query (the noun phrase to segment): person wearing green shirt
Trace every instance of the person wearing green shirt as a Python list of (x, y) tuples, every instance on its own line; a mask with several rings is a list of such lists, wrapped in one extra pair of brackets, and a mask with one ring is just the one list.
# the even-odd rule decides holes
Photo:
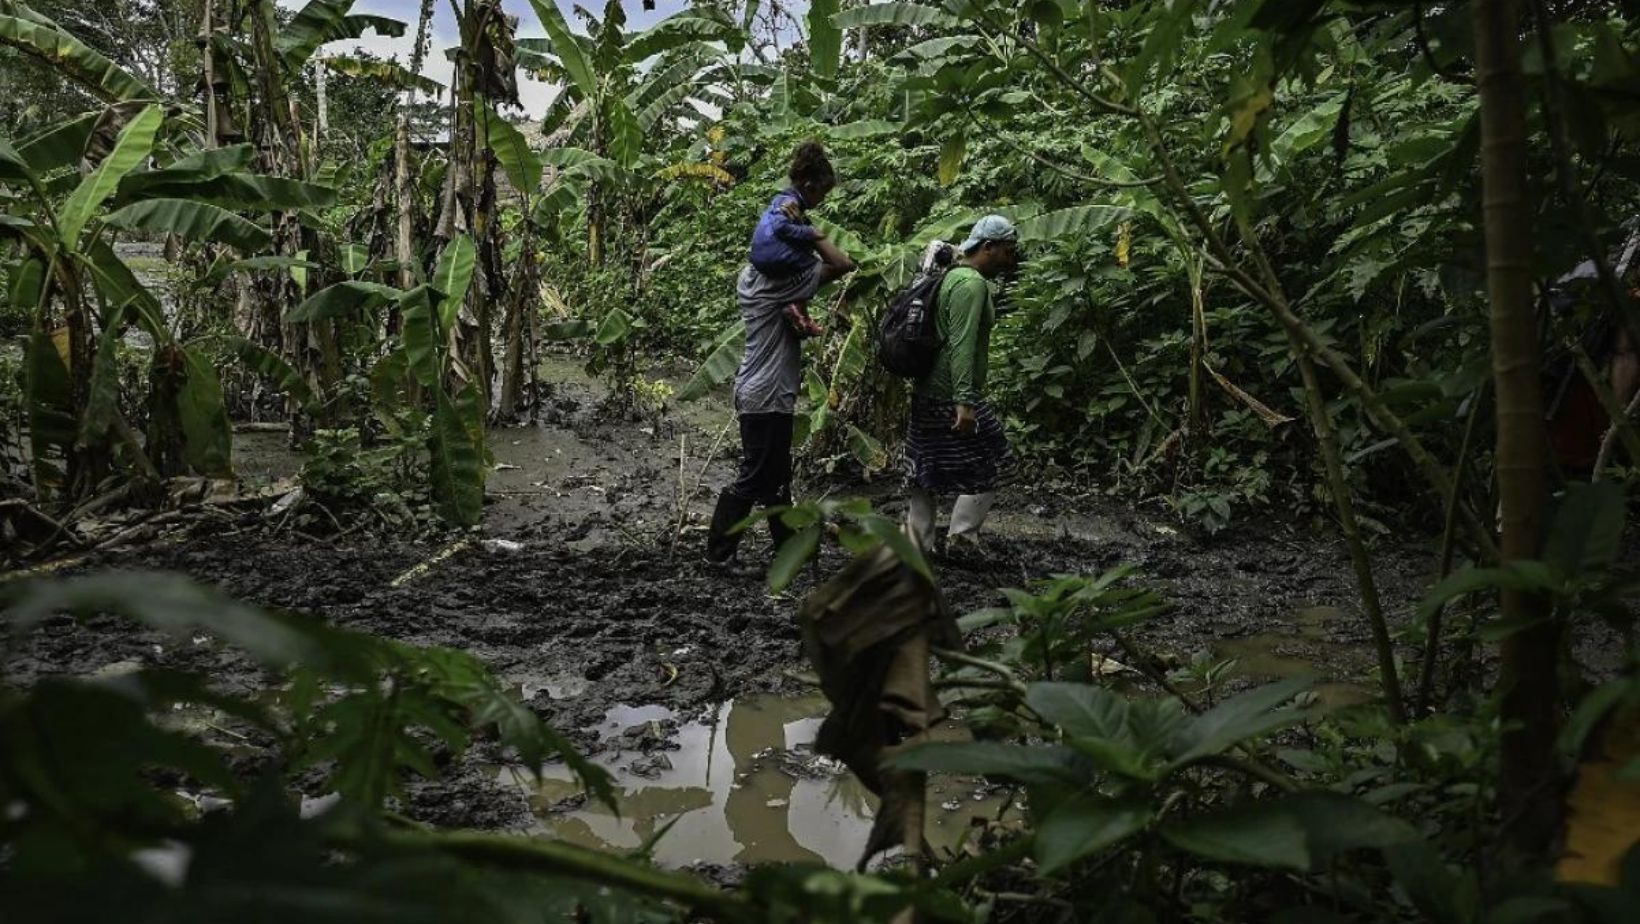
[(985, 399), (990, 335), (996, 318), (988, 281), (1017, 266), (1017, 229), (1001, 215), (989, 215), (979, 220), (961, 247), (962, 261), (946, 273), (937, 298), (936, 327), (941, 345), (930, 373), (915, 383), (906, 446), (910, 525), (926, 548), (933, 540), (939, 495), (957, 494), (951, 513), (948, 544), (974, 540), (994, 500), (997, 484), (1013, 457), (1001, 423)]

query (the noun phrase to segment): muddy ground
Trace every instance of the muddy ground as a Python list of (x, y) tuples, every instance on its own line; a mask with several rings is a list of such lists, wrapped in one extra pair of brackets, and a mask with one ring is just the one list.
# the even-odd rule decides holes
[[(701, 561), (702, 527), (715, 493), (732, 475), (733, 438), (707, 458), (728, 414), (710, 405), (650, 420), (601, 421), (597, 387), (566, 372), (538, 425), (494, 431), (492, 445), (498, 464), (484, 526), (475, 532), (409, 542), (379, 537), (316, 541), (268, 530), (258, 513), (238, 525), (205, 519), (141, 547), (99, 554), (67, 571), (121, 566), (182, 572), (263, 605), (314, 612), (339, 625), (413, 643), (457, 647), (483, 658), (538, 713), (621, 773), (630, 796), (690, 763), (687, 740), (711, 716), (704, 780), (678, 784), (682, 802), (667, 811), (692, 811), (785, 761), (787, 778), (838, 773), (805, 753), (808, 715), (759, 694), (803, 694), (795, 600), (845, 560), (830, 548), (786, 596), (770, 596), (759, 572), (728, 572)], [(1145, 650), (1178, 663), (1200, 656), (1237, 657), (1241, 682), (1302, 671), (1320, 672), (1343, 702), (1370, 695), (1371, 658), (1345, 551), (1335, 538), (1271, 519), (1248, 522), (1215, 537), (1194, 537), (1172, 520), (1109, 499), (1020, 488), (1002, 495), (991, 531), (992, 557), (935, 564), (946, 595), (958, 613), (1002, 602), (999, 589), (1055, 573), (1091, 573), (1127, 562), (1175, 608), (1133, 632)], [(106, 618), (82, 626), (64, 619), (38, 631), (4, 665), (8, 682), (25, 683), (47, 674), (86, 674), (124, 663), (201, 669), (230, 688), (254, 689), (268, 682), (253, 666), (211, 643), (180, 646)], [(564, 833), (554, 814), (579, 808), (575, 799), (510, 783), (502, 757), (482, 745), (443, 780), (411, 785), (405, 812), (434, 824)], [(1393, 622), (1404, 623), (1429, 577), (1433, 555), (1427, 542), (1400, 540), (1377, 549), (1378, 579)], [(747, 716), (769, 713), (771, 745), (724, 757), (735, 762), (734, 784), (711, 784), (717, 720), (728, 702)], [(279, 434), (256, 434), (239, 441), (239, 469), (252, 481), (290, 475), (296, 463)], [(728, 832), (726, 849), (694, 857), (710, 862), (786, 858), (792, 847), (758, 853), (744, 824)], [(869, 813), (834, 787), (800, 822), (793, 806), (789, 834), (836, 816)], [(776, 780), (774, 795), (756, 797), (782, 829), (794, 791)], [(854, 486), (898, 513), (891, 483)], [(768, 542), (761, 532), (747, 540), (742, 557), (764, 561)], [(800, 849), (832, 862), (845, 851), (805, 843)], [(688, 502), (680, 519), (679, 440)], [(978, 791), (945, 795), (955, 802), (987, 797)], [(454, 547), (417, 576), (405, 574)], [(582, 839), (610, 843), (616, 835), (593, 833)]]

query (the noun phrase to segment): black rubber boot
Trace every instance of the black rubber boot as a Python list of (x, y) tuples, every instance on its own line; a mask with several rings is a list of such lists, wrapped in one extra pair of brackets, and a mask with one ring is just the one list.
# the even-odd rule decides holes
[(706, 554), (707, 560), (719, 564), (732, 558), (739, 545), (742, 534), (729, 532), (732, 528), (750, 515), (756, 503), (725, 489), (719, 496), (712, 518), (707, 539)]

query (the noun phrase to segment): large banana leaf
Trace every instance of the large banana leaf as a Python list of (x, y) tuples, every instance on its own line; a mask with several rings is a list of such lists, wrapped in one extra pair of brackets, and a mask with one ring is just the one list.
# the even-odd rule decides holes
[(555, 0), (531, 0), (531, 5), (535, 10), (551, 43), (552, 50), (582, 97), (588, 99), (598, 96), (598, 81), (581, 40), (571, 32)]
[(476, 249), (469, 236), (462, 234), (451, 240), (440, 255), (430, 284), (443, 295), (438, 314), (441, 332), (453, 329), (470, 285), (476, 264)]
[(41, 59), (106, 102), (160, 98), (155, 90), (101, 54), (24, 5), (13, 0), (0, 0), (0, 43), (12, 46)]
[(839, 8), (838, 0), (810, 0), (807, 23), (809, 31), (809, 47), (812, 71), (818, 76), (824, 78), (832, 77), (837, 73), (842, 45), (842, 30), (834, 20)]
[(77, 445), (82, 448), (97, 444), (109, 430), (118, 414), (119, 372), (117, 361), (117, 345), (123, 333), (126, 312), (124, 305), (118, 305), (108, 312), (93, 364), (85, 410), (82, 417)]
[(485, 474), (482, 443), (475, 442), (470, 411), (477, 406), (479, 413), (478, 426), (482, 428), (482, 408), (476, 399), (476, 386), (469, 381), (464, 387), (466, 401), (448, 397), (443, 387), (435, 387), (435, 411), (433, 417), (433, 433), (429, 440), (431, 485), (442, 517), (458, 525), (469, 526), (479, 523), (482, 513)]
[(33, 178), (33, 171), (21, 153), (8, 140), (0, 139), (0, 182), (14, 183), (20, 185), (28, 185)]
[(344, 56), (330, 56), (322, 59), (322, 64), (330, 70), (346, 76), (377, 79), (396, 89), (413, 89), (430, 94), (437, 94), (443, 89), (443, 85), (422, 75), (416, 74), (396, 62)]
[(674, 15), (655, 24), (643, 32), (632, 37), (626, 46), (625, 57), (629, 63), (637, 64), (664, 52), (698, 43), (723, 42), (730, 52), (738, 52), (744, 43), (745, 31), (721, 12), (707, 7), (698, 7)]
[(1101, 229), (1121, 220), (1131, 217), (1132, 209), (1106, 205), (1086, 205), (1053, 211), (1019, 222), (1017, 228), (1020, 240), (1051, 240), (1071, 234), (1079, 234)]
[(677, 394), (678, 401), (694, 400), (706, 394), (710, 389), (727, 381), (736, 374), (744, 351), (746, 329), (743, 321), (738, 321), (719, 335), (701, 366)]
[(429, 286), (421, 286), (404, 294), (401, 302), (403, 327), (401, 335), (410, 371), (415, 380), (424, 388), (441, 388), (440, 381), (443, 372), (442, 339), (437, 316), (433, 309)]
[(37, 492), (47, 495), (66, 486), (67, 464), (78, 434), (78, 415), (72, 404), (69, 372), (53, 336), (47, 331), (37, 328), (29, 338), (24, 365), (24, 382), (27, 405), (32, 467)]
[(163, 119), (163, 112), (160, 106), (150, 105), (124, 126), (110, 152), (90, 175), (83, 179), (58, 212), (57, 224), (61, 245), (67, 249), (75, 249), (81, 232), (94, 213), (116, 189), (123, 177), (148, 157)]
[(347, 15), (355, 0), (311, 0), (296, 15), (275, 40), (275, 47), (287, 69), (293, 73), (299, 71), (318, 48), (326, 43), (360, 37), (368, 30), (374, 30), (379, 36), (400, 37), (405, 33), (405, 22), (385, 17), (370, 15)]
[(168, 181), (199, 180), (247, 170), (255, 159), (255, 147), (248, 143), (200, 150), (176, 160), (160, 171), (156, 171), (152, 174), (138, 174), (137, 176), (163, 175)]
[(58, 169), (75, 166), (81, 158), (93, 130), (101, 117), (101, 113), (92, 112), (57, 124), (20, 141), (17, 151), (37, 175), (43, 175)]
[(353, 314), (372, 309), (404, 297), (404, 291), (391, 286), (360, 280), (346, 280), (322, 289), (302, 302), (286, 319), (288, 323), (306, 323)]
[(140, 201), (115, 211), (104, 219), (106, 225), (131, 230), (143, 230), (173, 234), (189, 240), (221, 243), (249, 252), (266, 247), (271, 241), (271, 233), (266, 229), (238, 215), (213, 205), (182, 199), (160, 198)]
[(202, 475), (225, 478), (232, 477), (231, 448), (231, 426), (226, 411), (219, 377), (216, 369), (208, 357), (191, 348), (184, 348), (185, 378), (177, 397), (179, 417), (184, 438), (183, 455), (192, 469)]
[(671, 109), (694, 93), (696, 89), (692, 82), (682, 81), (673, 84), (649, 100), (637, 113), (638, 124), (643, 132), (648, 132)]
[(165, 343), (171, 336), (159, 298), (138, 280), (105, 239), (99, 237), (87, 249), (85, 256), (97, 289), (106, 303), (122, 305), (157, 343)]
[(334, 204), (337, 198), (335, 189), (286, 178), (242, 173), (227, 173), (211, 176), (191, 175), (186, 171), (170, 168), (163, 170), (138, 172), (128, 175), (119, 187), (115, 201), (121, 205), (147, 198), (189, 199), (227, 208), (260, 211), (292, 211), (308, 208), (324, 208)]
[(541, 152), (542, 164), (558, 169), (560, 177), (573, 176), (617, 183), (623, 174), (622, 166), (611, 160), (578, 148), (553, 148)]
[(247, 367), (276, 382), (281, 389), (305, 408), (312, 408), (317, 401), (307, 381), (293, 367), (277, 354), (241, 337), (233, 337), (229, 342), (235, 354)]
[(623, 167), (631, 168), (642, 154), (644, 135), (643, 129), (634, 113), (621, 99), (608, 100), (609, 149), (613, 159)]
[(541, 160), (520, 131), (486, 103), (484, 109), (485, 116), (481, 123), (485, 133), (488, 147), (493, 151), (508, 180), (521, 194), (532, 195), (540, 188), (543, 172)]
[(870, 26), (955, 26), (959, 21), (950, 14), (938, 9), (909, 2), (890, 2), (886, 3), (859, 6), (837, 14), (833, 18), (833, 22), (839, 29), (849, 29)]

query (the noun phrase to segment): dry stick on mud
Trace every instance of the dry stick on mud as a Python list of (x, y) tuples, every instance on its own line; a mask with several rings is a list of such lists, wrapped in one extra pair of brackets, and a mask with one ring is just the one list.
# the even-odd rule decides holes
[[(734, 426), (736, 420), (732, 415), (721, 429), (703, 460), (692, 487), (687, 494), (681, 495), (678, 503), (677, 518), (670, 545), (674, 551), (685, 525), (688, 511), (688, 502), (698, 494), (703, 483), (706, 472), (717, 457), (719, 451), (727, 435)], [(680, 472), (683, 463), (680, 457)]]

